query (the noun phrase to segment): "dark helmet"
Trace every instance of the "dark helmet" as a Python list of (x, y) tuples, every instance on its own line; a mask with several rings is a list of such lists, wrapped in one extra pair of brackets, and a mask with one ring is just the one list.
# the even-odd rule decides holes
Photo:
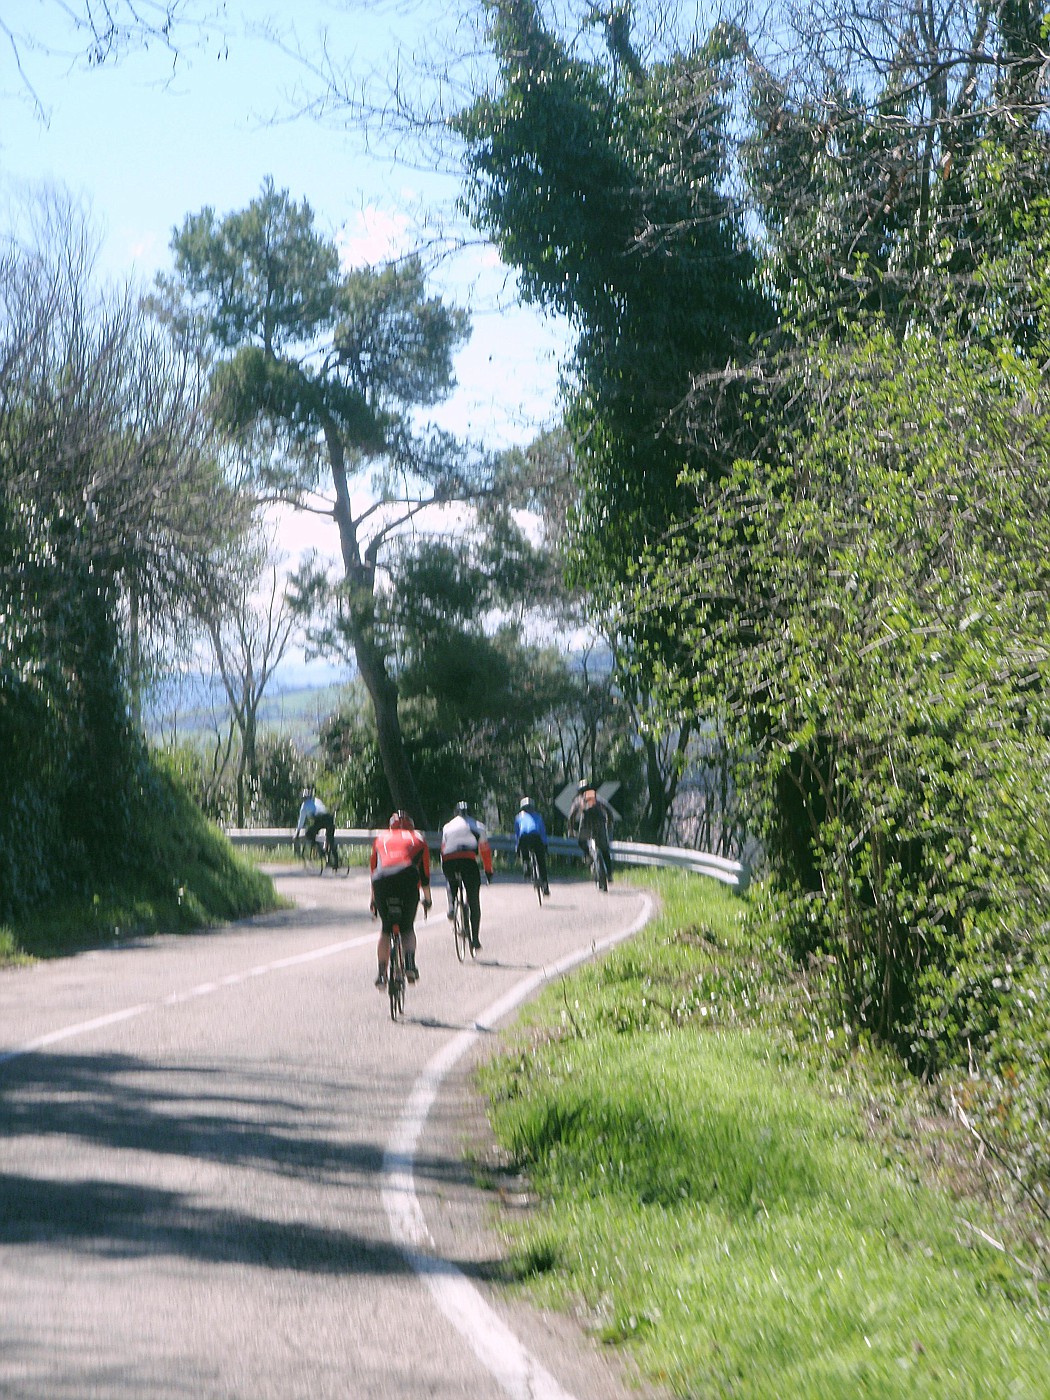
[(389, 820), (389, 829), (409, 829), (412, 825), (411, 819), (407, 813), (403, 810), (399, 809), (392, 814)]
[(581, 793), (592, 787), (592, 785), (589, 778), (581, 778), (577, 785), (577, 791)]
[(523, 797), (520, 801), (519, 806), (519, 810), (525, 810), (532, 806), (530, 797)]
[(469, 814), (470, 810), (470, 804), (464, 800), (456, 803), (455, 811), (456, 815), (465, 816)]
[(300, 800), (305, 801), (313, 796), (313, 790), (309, 786), (303, 789)]

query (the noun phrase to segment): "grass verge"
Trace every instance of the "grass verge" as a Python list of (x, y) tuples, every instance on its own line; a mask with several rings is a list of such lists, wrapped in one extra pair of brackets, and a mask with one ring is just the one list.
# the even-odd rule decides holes
[(994, 1246), (996, 1222), (956, 1174), (935, 1170), (928, 1144), (909, 1137), (919, 1119), (911, 1086), (878, 1056), (843, 1058), (819, 1008), (820, 989), (806, 986), (776, 947), (750, 944), (740, 902), (716, 885), (680, 875), (652, 873), (663, 913), (637, 940), (550, 990), (528, 1012), (503, 1053), (481, 1072), (507, 1170), (525, 1176), (533, 1204), (526, 1212), (506, 1217), (512, 1278), (544, 1304), (580, 1310), (601, 1340), (629, 1348), (645, 1376), (679, 1396), (793, 1400), (839, 1397), (1046, 1397), (1050, 1392), (1050, 1332), (1038, 1259)]

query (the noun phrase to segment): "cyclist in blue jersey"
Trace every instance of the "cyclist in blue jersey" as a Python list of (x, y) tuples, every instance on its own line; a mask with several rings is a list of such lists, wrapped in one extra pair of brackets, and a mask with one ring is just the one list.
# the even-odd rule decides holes
[(515, 851), (527, 869), (527, 858), (530, 851), (535, 853), (537, 859), (543, 895), (549, 896), (547, 860), (547, 834), (543, 818), (528, 797), (522, 797), (515, 819)]

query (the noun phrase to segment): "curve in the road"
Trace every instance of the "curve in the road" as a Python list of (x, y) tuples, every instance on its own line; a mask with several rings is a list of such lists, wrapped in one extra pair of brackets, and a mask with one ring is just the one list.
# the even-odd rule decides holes
[(482, 1034), (489, 1031), (537, 991), (540, 986), (636, 934), (652, 916), (652, 900), (645, 895), (642, 913), (629, 927), (570, 954), (522, 980), (478, 1017), (472, 1029), (460, 1032), (428, 1062), (412, 1089), (404, 1113), (384, 1153), (382, 1197), (390, 1225), (392, 1238), (408, 1263), (426, 1284), (438, 1308), (460, 1332), (482, 1364), (513, 1400), (574, 1400), (555, 1378), (535, 1360), (460, 1269), (432, 1253), (433, 1243), (415, 1190), (414, 1165), (418, 1141), (442, 1080)]
[(201, 997), (212, 995), (229, 987), (287, 968), (336, 955), (347, 950), (375, 943), (375, 933), (369, 933), (294, 955), (251, 967), (215, 982), (202, 983), (185, 991), (174, 993), (161, 999), (124, 1008), (100, 1017), (62, 1027), (0, 1054), (1, 1065), (94, 1030), (136, 1018), (164, 1006), (172, 1006)]

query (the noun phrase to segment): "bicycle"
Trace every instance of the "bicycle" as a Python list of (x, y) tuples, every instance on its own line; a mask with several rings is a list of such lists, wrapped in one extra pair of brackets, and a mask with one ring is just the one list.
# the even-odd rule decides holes
[(543, 896), (543, 889), (537, 853), (534, 849), (529, 849), (526, 854), (526, 872), (532, 883), (539, 903), (542, 908)]
[[(387, 967), (387, 986), (391, 1020), (395, 1020), (404, 1013), (405, 989), (408, 978), (400, 920), (403, 914), (403, 909), (399, 899), (394, 896), (387, 899), (386, 912), (387, 917), (391, 922), (390, 949)], [(423, 905), (424, 920), (427, 918), (429, 906)]]
[(334, 873), (341, 874), (343, 878), (348, 878), (350, 871), (350, 864), (343, 856), (337, 840), (333, 834), (328, 864)]
[(594, 836), (590, 836), (587, 840), (587, 851), (595, 884), (601, 892), (607, 892), (608, 886), (608, 870), (605, 857)]
[(296, 838), (293, 844), (293, 849), (307, 871), (315, 871), (318, 876), (322, 876), (328, 862), (328, 854), (323, 832), (319, 832), (314, 838), (308, 841), (304, 838)]
[(315, 871), (320, 878), (328, 868), (348, 878), (350, 870), (350, 864), (341, 858), (337, 841), (333, 837), (330, 850), (326, 831), (322, 829), (317, 832), (312, 840), (308, 842), (303, 838), (297, 838), (293, 845), (305, 868)]
[(465, 962), (468, 950), (472, 958), (476, 956), (476, 950), (473, 944), (471, 929), (470, 911), (466, 888), (462, 881), (458, 884), (454, 905), (453, 931), (457, 956), (460, 962)]
[(390, 937), (390, 950), (387, 975), (390, 1015), (392, 1020), (396, 1021), (399, 1015), (403, 1015), (404, 1009), (405, 988), (407, 979), (402, 936), (399, 924), (394, 922)]

